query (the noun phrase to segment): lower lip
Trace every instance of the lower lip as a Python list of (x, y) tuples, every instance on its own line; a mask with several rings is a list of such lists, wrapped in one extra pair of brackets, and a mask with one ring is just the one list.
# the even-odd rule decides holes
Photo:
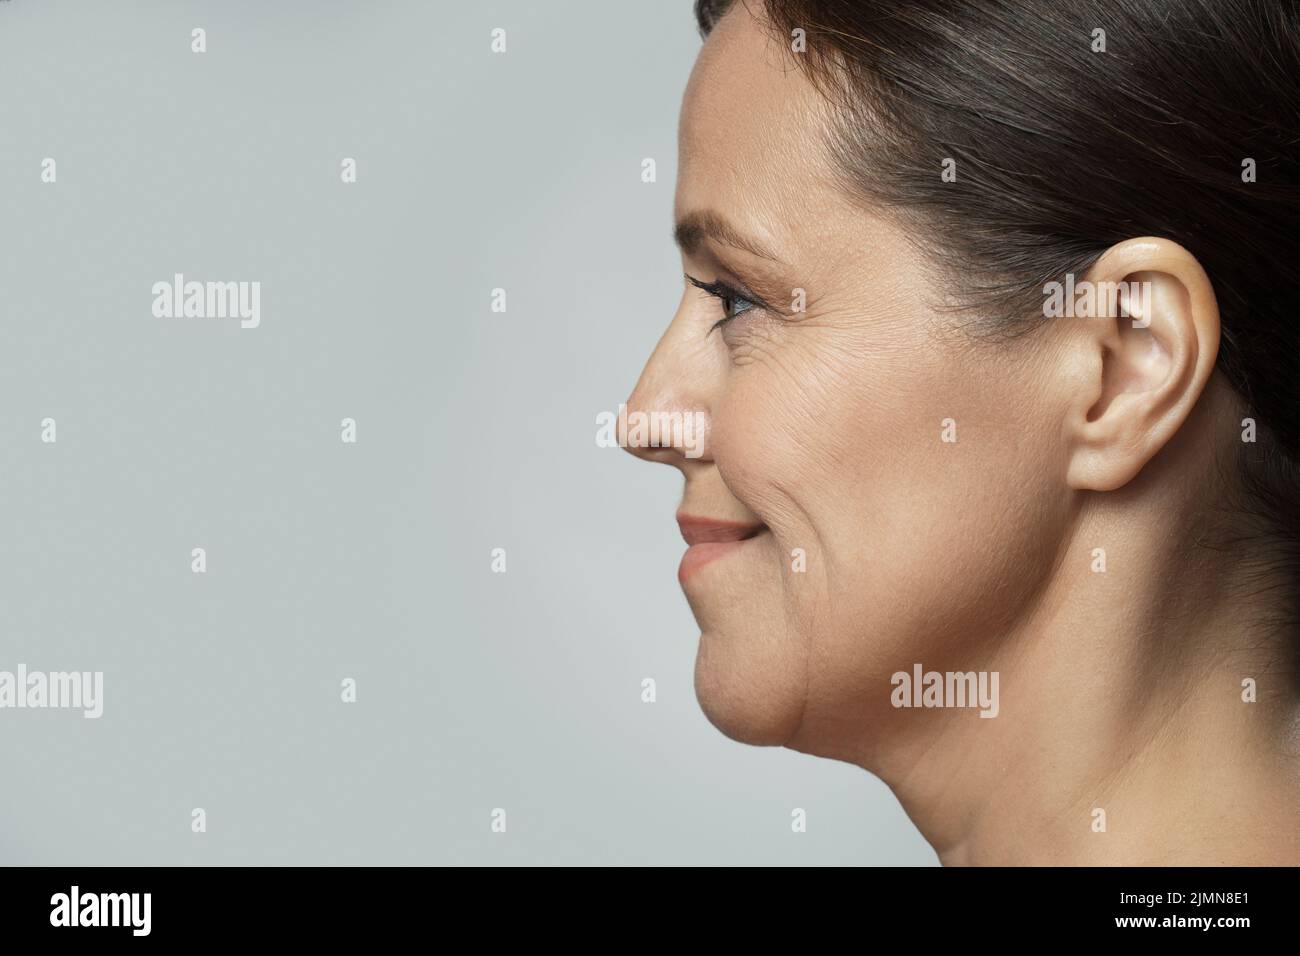
[(707, 565), (741, 548), (754, 540), (754, 537), (740, 540), (719, 542), (701, 542), (691, 545), (684, 554), (678, 569), (678, 578), (680, 583), (685, 583)]

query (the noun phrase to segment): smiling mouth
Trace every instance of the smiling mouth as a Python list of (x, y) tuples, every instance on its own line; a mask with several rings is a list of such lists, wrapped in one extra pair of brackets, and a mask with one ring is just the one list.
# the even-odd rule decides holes
[(682, 559), (678, 572), (679, 581), (684, 584), (705, 566), (743, 547), (745, 542), (753, 539), (769, 529), (761, 523), (747, 523), (678, 513), (677, 520), (683, 537), (689, 546)]

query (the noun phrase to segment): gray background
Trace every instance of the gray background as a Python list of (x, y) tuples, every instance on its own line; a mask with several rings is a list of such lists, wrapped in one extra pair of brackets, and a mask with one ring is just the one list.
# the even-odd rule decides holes
[[(669, 239), (678, 100), (699, 44), (687, 0), (486, 3), (4, 0), (0, 4), (0, 481), (0, 669), (104, 670), (105, 715), (96, 722), (71, 711), (0, 710), (0, 862), (9, 864), (694, 863), (933, 863), (936, 859), (882, 783), (850, 765), (730, 742), (704, 720), (691, 690), (697, 631), (676, 583), (678, 474), (595, 445), (595, 415), (625, 398), (680, 295), (680, 266)], [(235, 321), (154, 319), (151, 286), (178, 271), (193, 279), (262, 282), (262, 327), (244, 330)], [(358, 159), (358, 184), (339, 182), (342, 157)], [(208, 573), (190, 573), (191, 548), (207, 548)], [(358, 420), (358, 444), (340, 442), (341, 418)], [(489, 31), (508, 30), (508, 53), (491, 54)], [(493, 547), (508, 550), (508, 573), (489, 572)], [(640, 702), (641, 678), (658, 680), (658, 703)], [(508, 833), (490, 832), (491, 808), (508, 810)], [(40, 421), (57, 419), (58, 444), (40, 443)], [(194, 26), (208, 30), (208, 53), (189, 52)], [(358, 703), (340, 702), (342, 678), (358, 679)], [(657, 159), (658, 183), (640, 182), (641, 158)], [(808, 833), (791, 833), (791, 808), (808, 811)], [(58, 161), (58, 184), (39, 181), (45, 156)], [(207, 810), (208, 833), (191, 833), (191, 808)], [(508, 312), (490, 312), (490, 291), (507, 288)]]

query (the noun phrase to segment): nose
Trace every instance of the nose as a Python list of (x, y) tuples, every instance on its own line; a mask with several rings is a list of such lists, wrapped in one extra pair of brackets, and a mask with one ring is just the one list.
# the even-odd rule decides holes
[(618, 437), (620, 445), (641, 459), (672, 465), (686, 471), (694, 463), (709, 461), (710, 401), (712, 383), (716, 374), (716, 353), (680, 308), (668, 329), (657, 345), (619, 416)]

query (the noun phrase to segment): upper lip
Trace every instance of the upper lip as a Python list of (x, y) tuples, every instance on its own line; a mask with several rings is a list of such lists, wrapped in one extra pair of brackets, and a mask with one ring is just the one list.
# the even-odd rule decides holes
[(739, 541), (755, 536), (766, 527), (762, 524), (750, 523), (678, 513), (677, 520), (683, 537), (690, 546), (698, 543)]

